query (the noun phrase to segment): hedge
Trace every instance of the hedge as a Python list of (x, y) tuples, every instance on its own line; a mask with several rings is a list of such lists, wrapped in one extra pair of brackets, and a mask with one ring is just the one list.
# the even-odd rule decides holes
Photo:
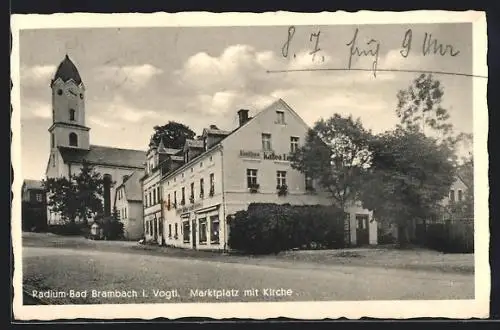
[(474, 253), (474, 228), (473, 223), (465, 221), (456, 221), (452, 222), (448, 221), (442, 224), (429, 224), (426, 229), (425, 236), (424, 245), (429, 248), (439, 251), (449, 253)]
[(287, 204), (251, 203), (247, 210), (236, 212), (229, 223), (230, 228), (228, 242), (231, 249), (238, 250), (246, 253), (261, 254), (274, 253), (295, 248), (308, 248), (312, 247), (325, 248), (339, 248), (344, 247), (344, 232), (343, 213), (340, 209), (328, 206), (294, 206)]

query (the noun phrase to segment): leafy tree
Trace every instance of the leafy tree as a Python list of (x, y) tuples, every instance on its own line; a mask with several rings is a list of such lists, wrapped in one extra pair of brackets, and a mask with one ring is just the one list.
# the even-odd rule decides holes
[(161, 139), (165, 147), (170, 148), (179, 149), (183, 147), (187, 139), (193, 139), (196, 134), (187, 126), (181, 123), (178, 123), (174, 121), (169, 121), (166, 125), (160, 126), (154, 126), (154, 133), (151, 137), (149, 147), (160, 144), (159, 143)]
[(444, 94), (443, 88), (439, 80), (433, 78), (432, 74), (422, 74), (416, 78), (408, 88), (404, 90), (400, 90), (397, 95), (398, 103), (396, 110), (397, 115), (403, 127), (407, 129), (419, 131), (423, 133), (427, 133), (427, 127), (433, 131), (441, 133), (442, 137), (448, 136), (452, 131), (452, 126), (448, 121), (450, 117), (448, 111), (441, 106), (442, 99)]
[(93, 166), (84, 161), (81, 171), (77, 174), (73, 174), (70, 179), (64, 177), (58, 178), (49, 178), (43, 181), (43, 185), (49, 194), (48, 205), (55, 212), (60, 213), (62, 218), (71, 223), (75, 223), (76, 218), (81, 219), (84, 224), (87, 224), (88, 218), (93, 216), (103, 210), (102, 197), (103, 199), (104, 180), (100, 174), (96, 172)]
[(409, 241), (408, 227), (414, 219), (427, 219), (438, 213), (440, 202), (448, 193), (451, 186), (455, 179), (455, 168), (450, 158), (453, 151), (445, 144), (440, 144), (433, 138), (427, 137), (420, 132), (413, 130), (407, 130), (401, 128), (381, 134), (371, 143), (372, 165), (360, 195), (364, 207), (373, 211), (375, 219), (398, 225), (398, 240), (402, 247)]
[(326, 120), (320, 119), (308, 133), (304, 145), (291, 155), (291, 166), (319, 182), (319, 184), (330, 192), (336, 206), (342, 209), (355, 200), (362, 185), (362, 178), (365, 171), (370, 166), (371, 158), (369, 147), (372, 136), (371, 132), (363, 128), (359, 119), (354, 119), (350, 116), (345, 118), (337, 114)]

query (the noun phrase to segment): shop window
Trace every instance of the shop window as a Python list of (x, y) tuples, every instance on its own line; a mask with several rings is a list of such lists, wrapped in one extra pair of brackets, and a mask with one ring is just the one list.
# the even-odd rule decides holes
[(208, 228), (207, 227), (207, 220), (206, 218), (203, 218), (199, 219), (199, 242), (202, 244), (207, 242), (207, 232)]
[(219, 216), (217, 215), (210, 217), (210, 223), (211, 235), (210, 239), (212, 244), (219, 244)]
[(264, 151), (268, 151), (272, 150), (271, 147), (271, 134), (263, 133), (262, 136), (262, 148)]
[(189, 221), (184, 221), (183, 224), (183, 239), (184, 243), (189, 243), (190, 241), (190, 226)]

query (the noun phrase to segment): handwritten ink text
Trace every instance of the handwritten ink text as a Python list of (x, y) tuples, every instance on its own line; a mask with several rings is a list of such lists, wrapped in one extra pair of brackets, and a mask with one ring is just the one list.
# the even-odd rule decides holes
[(374, 39), (372, 39), (367, 43), (368, 49), (360, 50), (356, 43), (359, 30), (360, 29), (356, 28), (354, 35), (352, 39), (346, 46), (350, 46), (350, 51), (348, 65), (348, 69), (351, 69), (353, 55), (354, 56), (362, 57), (367, 56), (373, 56), (374, 60), (372, 64), (372, 68), (374, 76), (376, 78), (376, 73), (378, 62), (379, 52), (380, 46), (380, 42)]

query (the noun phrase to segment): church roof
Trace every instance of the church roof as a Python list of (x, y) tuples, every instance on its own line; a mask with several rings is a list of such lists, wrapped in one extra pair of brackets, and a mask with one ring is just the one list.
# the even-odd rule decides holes
[(125, 195), (128, 201), (142, 201), (142, 189), (140, 179), (143, 175), (145, 171), (134, 171), (131, 175), (127, 177), (125, 181), (119, 186), (124, 186), (125, 188)]
[(101, 146), (90, 145), (90, 150), (63, 147), (59, 147), (60, 153), (65, 163), (81, 163), (84, 161), (97, 165), (105, 165), (126, 167), (143, 169), (146, 156), (146, 152), (139, 150), (125, 149)]
[(78, 85), (82, 83), (82, 80), (78, 71), (75, 65), (68, 56), (69, 55), (66, 55), (62, 62), (59, 65), (57, 69), (53, 79), (52, 82), (56, 81), (59, 77), (62, 81), (66, 82), (70, 80), (72, 80)]

